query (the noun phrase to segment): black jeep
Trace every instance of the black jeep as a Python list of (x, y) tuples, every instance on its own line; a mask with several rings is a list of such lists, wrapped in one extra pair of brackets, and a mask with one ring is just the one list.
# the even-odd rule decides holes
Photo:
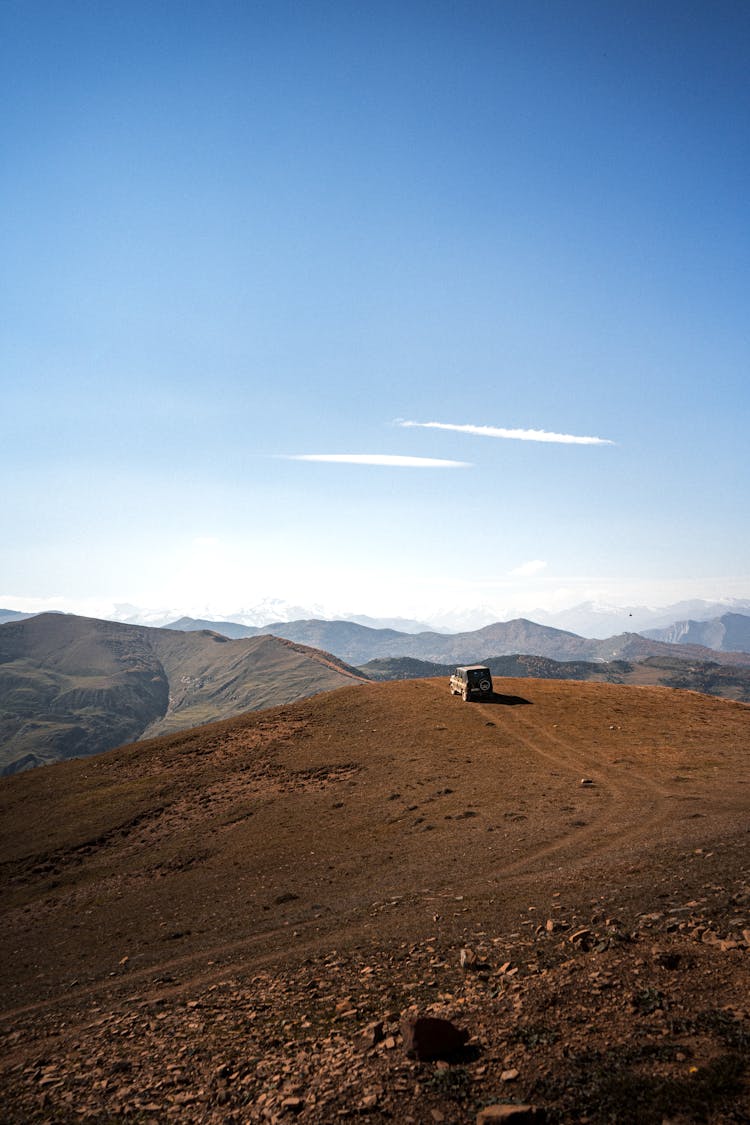
[(464, 701), (468, 701), (472, 698), (489, 699), (493, 694), (493, 685), (490, 671), (486, 666), (478, 665), (458, 666), (450, 678), (450, 690), (452, 695), (461, 695)]

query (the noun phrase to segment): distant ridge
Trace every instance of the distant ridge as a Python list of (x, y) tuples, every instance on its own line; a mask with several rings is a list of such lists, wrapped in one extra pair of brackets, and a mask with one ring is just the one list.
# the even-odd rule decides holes
[(727, 599), (722, 602), (694, 599), (656, 608), (642, 605), (608, 605), (591, 602), (580, 603), (565, 610), (553, 612), (540, 609), (523, 614), (540, 623), (559, 628), (572, 630), (580, 635), (602, 639), (626, 631), (634, 631), (647, 635), (653, 630), (669, 628), (672, 624), (689, 618), (701, 622), (729, 613), (750, 614), (750, 601), (743, 599)]
[(137, 739), (168, 733), (270, 706), (293, 702), (317, 693), (362, 680), (364, 676), (335, 657), (268, 634), (234, 641), (212, 631), (187, 632), (130, 625), (60, 614), (44, 614), (0, 625), (0, 771), (5, 775), (56, 760), (91, 755)]
[(203, 619), (196, 619), (184, 616), (161, 627), (163, 628), (187, 632), (212, 631), (233, 639), (238, 639), (267, 634), (272, 631), (270, 627), (251, 626), (231, 621), (214, 621)]
[[(141, 607), (128, 602), (112, 602), (111, 611), (78, 609), (71, 605), (66, 608), (68, 612), (129, 624), (171, 628), (180, 620), (190, 629), (192, 622), (199, 622), (204, 627), (219, 627), (226, 635), (228, 626), (236, 624), (266, 632), (280, 624), (314, 620), (346, 621), (376, 629), (389, 629), (408, 634), (431, 632), (442, 634), (466, 633), (500, 620), (529, 620), (537, 624), (571, 632), (581, 637), (603, 639), (626, 632), (648, 633), (688, 621), (705, 622), (729, 614), (750, 615), (750, 599), (728, 597), (721, 600), (691, 599), (660, 606), (615, 604), (588, 601), (557, 611), (536, 607), (509, 609), (503, 614), (489, 606), (459, 606), (436, 608), (425, 621), (394, 615), (374, 616), (348, 609), (332, 613), (317, 605), (303, 606), (279, 599), (267, 598), (256, 604), (230, 613), (223, 612), (218, 620), (204, 611), (196, 616), (191, 610)], [(23, 607), (19, 609), (0, 609), (0, 621), (32, 616), (41, 611)]]
[(655, 640), (671, 644), (695, 644), (705, 646), (718, 652), (743, 652), (750, 653), (750, 616), (736, 613), (728, 613), (705, 621), (698, 621), (690, 619), (676, 622), (667, 628), (643, 630), (642, 635)]
[[(273, 623), (261, 628), (218, 622), (200, 622), (185, 617), (171, 627), (185, 629), (210, 627), (229, 636), (228, 628), (255, 629), (253, 635), (270, 634), (333, 653), (351, 665), (362, 666), (372, 660), (396, 657), (404, 657), (441, 664), (459, 663), (521, 653), (561, 661), (583, 661), (640, 660), (661, 656), (700, 660), (716, 660), (716, 653), (707, 647), (698, 645), (672, 645), (629, 632), (603, 639), (588, 639), (571, 632), (541, 625), (523, 618), (507, 622), (497, 622), (476, 630), (453, 634), (444, 634), (431, 631), (413, 634), (391, 629), (374, 629), (349, 621), (311, 620)], [(734, 652), (723, 655), (723, 663), (750, 663), (750, 655)]]
[(34, 614), (0, 608), (0, 625), (11, 621), (22, 620), (26, 619), (34, 615)]

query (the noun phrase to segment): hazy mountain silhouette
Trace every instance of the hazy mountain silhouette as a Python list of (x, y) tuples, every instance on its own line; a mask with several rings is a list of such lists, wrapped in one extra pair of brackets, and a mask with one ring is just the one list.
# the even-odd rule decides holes
[(698, 644), (720, 652), (750, 652), (750, 616), (736, 613), (727, 613), (706, 621), (686, 620), (678, 621), (666, 628), (644, 630), (642, 635), (655, 640), (673, 644)]
[(0, 608), (0, 625), (12, 621), (23, 620), (35, 615), (34, 614)]
[[(524, 654), (544, 657), (559, 661), (606, 661), (622, 659), (643, 660), (653, 656), (681, 656), (687, 659), (715, 659), (715, 653), (705, 647), (682, 645), (679, 651), (673, 646), (647, 638), (637, 633), (625, 633), (604, 639), (590, 639), (521, 618), (507, 622), (497, 622), (476, 630), (451, 635), (431, 631), (414, 634), (391, 629), (374, 629), (349, 621), (312, 620), (274, 623), (257, 630), (253, 635), (268, 633), (333, 653), (351, 665), (361, 666), (372, 660), (394, 657), (404, 657), (441, 664), (462, 663), (485, 659), (489, 656)], [(211, 623), (182, 618), (172, 628), (188, 629), (210, 627), (229, 636), (229, 629), (249, 629), (254, 628), (219, 622)], [(742, 657), (732, 653), (728, 662), (747, 662)]]

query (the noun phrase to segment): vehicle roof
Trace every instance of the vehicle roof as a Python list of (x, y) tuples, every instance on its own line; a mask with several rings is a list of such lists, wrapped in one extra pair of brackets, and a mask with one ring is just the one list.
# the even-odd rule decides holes
[(473, 665), (457, 666), (457, 671), (467, 671), (476, 670), (489, 671), (486, 665), (478, 664), (471, 664)]

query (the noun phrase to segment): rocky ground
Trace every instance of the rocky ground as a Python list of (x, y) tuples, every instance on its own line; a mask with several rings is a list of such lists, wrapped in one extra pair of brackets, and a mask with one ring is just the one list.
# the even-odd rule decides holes
[[(599, 698), (592, 686), (544, 685), (523, 691), (531, 705), (511, 711), (449, 703), (418, 687), (446, 721), (429, 725), (455, 744), (457, 731), (478, 776), (452, 773), (428, 745), (428, 786), (419, 791), (422, 763), (416, 740), (408, 778), (392, 766), (379, 791), (380, 769), (354, 740), (351, 709), (338, 735), (317, 704), (286, 717), (280, 752), (269, 743), (269, 716), (211, 734), (179, 753), (195, 777), (195, 754), (248, 737), (255, 773), (241, 756), (242, 801), (262, 759), (275, 795), (262, 798), (287, 818), (287, 843), (254, 878), (284, 861), (284, 871), (240, 936), (220, 876), (238, 853), (215, 850), (176, 869), (152, 863), (166, 823), (199, 830), (182, 788), (153, 824), (144, 813), (122, 838), (104, 834), (98, 847), (68, 871), (53, 837), (48, 856), (15, 842), (16, 857), (5, 862), (9, 900), (2, 937), (4, 1002), (1, 1015), (3, 1122), (204, 1123), (387, 1121), (414, 1125), (490, 1121), (657, 1125), (750, 1123), (750, 822), (746, 816), (746, 714), (735, 705), (695, 698), (668, 715), (647, 695), (639, 719), (629, 712), (628, 772), (624, 775), (615, 714), (628, 689), (617, 689), (592, 735), (585, 705)], [(303, 857), (326, 844), (321, 802), (331, 808), (330, 859), (348, 849), (363, 855), (374, 825), (386, 824), (403, 849), (397, 864), (377, 863), (377, 849), (364, 868), (315, 865)], [(517, 786), (503, 805), (491, 789), (499, 732), (525, 751), (523, 801)], [(366, 690), (368, 732), (387, 730), (382, 700), (408, 737), (410, 686)], [(292, 727), (302, 735), (306, 763), (325, 747), (327, 782), (284, 790)], [(454, 1035), (442, 1045), (434, 1024), (414, 1042), (416, 1018), (450, 1020)], [(546, 774), (552, 761), (580, 796), (560, 797)], [(129, 750), (105, 764), (106, 793), (127, 764)], [(110, 915), (93, 936), (79, 922), (97, 909)], [(420, 793), (402, 815), (396, 796), (412, 785)], [(214, 800), (237, 839), (224, 790)], [(313, 800), (319, 815), (315, 832), (300, 816)], [(32, 811), (32, 793), (17, 785), (21, 808)], [(350, 784), (367, 768), (373, 771), (359, 793)], [(488, 844), (503, 832), (509, 840), (495, 855)], [(692, 754), (686, 718), (701, 735)], [(556, 821), (550, 809), (570, 800)], [(460, 870), (449, 862), (461, 844)], [(508, 767), (498, 792), (514, 777)], [(544, 770), (528, 772), (535, 756)]]
[[(604, 895), (585, 917), (554, 901), (548, 918), (531, 909), (511, 935), (467, 928), (463, 947), (431, 935), (419, 942), (319, 954), (245, 973), (194, 981), (169, 972), (129, 991), (127, 962), (120, 967), (116, 986), (106, 993), (18, 1013), (3, 1037), (6, 1122), (128, 1121), (247, 1122), (367, 1120), (411, 1123), (474, 1122), (484, 1106), (531, 1104), (544, 1111), (547, 1122), (750, 1122), (750, 881), (740, 878), (701, 886), (696, 898), (659, 900), (659, 909), (631, 917), (612, 910)], [(403, 1040), (404, 1022), (414, 1015), (442, 1017), (469, 1034), (467, 1044), (441, 1058), (408, 1058)], [(716, 868), (699, 853), (693, 867)]]

